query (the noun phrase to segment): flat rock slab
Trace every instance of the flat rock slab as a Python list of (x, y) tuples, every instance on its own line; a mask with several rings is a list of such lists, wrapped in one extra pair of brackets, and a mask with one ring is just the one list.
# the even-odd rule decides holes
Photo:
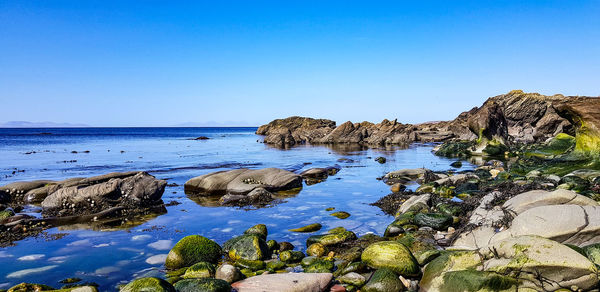
[(232, 284), (232, 287), (236, 289), (239, 292), (267, 292), (271, 291), (288, 292), (317, 292), (326, 291), (332, 279), (333, 275), (330, 273), (288, 273), (286, 274), (271, 274), (255, 276)]
[(189, 180), (185, 183), (185, 193), (203, 196), (232, 194), (241, 195), (247, 194), (257, 188), (262, 188), (270, 192), (294, 189), (302, 186), (302, 176), (286, 170), (275, 168), (267, 168), (258, 170), (246, 169), (238, 169), (227, 171), (216, 172), (193, 178)]

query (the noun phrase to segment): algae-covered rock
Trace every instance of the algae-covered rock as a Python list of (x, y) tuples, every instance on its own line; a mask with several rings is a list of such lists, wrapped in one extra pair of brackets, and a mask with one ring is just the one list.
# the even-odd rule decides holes
[(131, 282), (124, 286), (119, 290), (122, 292), (176, 292), (173, 286), (165, 280), (153, 277), (143, 278), (137, 279)]
[(366, 280), (367, 279), (363, 276), (355, 272), (350, 272), (338, 277), (337, 276), (337, 280), (343, 283), (352, 285), (356, 287), (361, 287), (365, 284)]
[(197, 235), (191, 235), (183, 238), (172, 248), (167, 257), (165, 265), (168, 269), (176, 269), (193, 265), (198, 262), (207, 262), (216, 264), (221, 257), (222, 253), (220, 246), (215, 242), (207, 238)]
[(583, 247), (582, 250), (585, 256), (597, 266), (600, 266), (600, 243), (596, 243), (598, 244), (594, 244)]
[(441, 254), (441, 250), (437, 250), (433, 249), (435, 250), (430, 250), (420, 251), (413, 253), (414, 257), (416, 258), (419, 265), (422, 266), (426, 265)]
[(462, 270), (460, 271), (452, 271), (444, 273), (442, 282), (437, 291), (460, 292), (474, 291), (481, 292), (504, 292), (517, 291), (518, 281), (513, 278), (498, 274), (498, 273), (473, 270)]
[(285, 251), (280, 253), (280, 260), (286, 263), (295, 263), (300, 262), (305, 255), (302, 252), (298, 251)]
[(216, 270), (215, 272), (215, 267), (213, 264), (206, 262), (200, 262), (195, 264), (188, 268), (183, 276), (184, 279), (195, 278), (207, 278), (214, 277)]
[(484, 149), (483, 150), (484, 153), (490, 156), (502, 156), (509, 150), (507, 146), (505, 145), (500, 141), (494, 139), (489, 141), (488, 141)]
[(453, 217), (449, 215), (440, 213), (420, 213), (416, 214), (413, 220), (415, 224), (422, 227), (424, 226), (433, 228), (435, 230), (445, 230), (452, 225), (453, 221)]
[(177, 282), (174, 286), (177, 292), (230, 292), (232, 288), (230, 284), (224, 280), (208, 278), (201, 279), (188, 279)]
[(331, 214), (330, 215), (340, 219), (345, 219), (351, 216), (348, 212), (343, 211), (339, 211)]
[(234, 261), (239, 259), (254, 260), (264, 260), (270, 258), (270, 253), (269, 248), (265, 240), (261, 236), (253, 234), (246, 234), (232, 239), (225, 244), (229, 257)]
[(273, 253), (274, 253), (280, 249), (280, 246), (278, 242), (274, 240), (268, 240), (266, 243), (268, 247), (270, 252)]
[(315, 256), (319, 257), (323, 256), (328, 253), (328, 251), (327, 247), (326, 247), (320, 243), (314, 243), (309, 246), (306, 251), (306, 254), (310, 256)]
[(280, 246), (279, 249), (280, 252), (288, 250), (292, 250), (294, 249), (294, 245), (289, 242), (285, 241), (284, 242), (280, 242), (279, 245)]
[(266, 269), (271, 272), (274, 272), (285, 268), (287, 264), (279, 260), (274, 260), (266, 263)]
[(334, 262), (331, 260), (326, 259), (322, 258), (316, 258), (315, 260), (310, 263), (306, 268), (305, 266), (304, 272), (309, 273), (330, 273), (334, 268)]
[(46, 285), (41, 284), (27, 283), (21, 283), (8, 289), (7, 292), (20, 292), (41, 291), (48, 291), (53, 290), (55, 289), (51, 287)]
[(362, 273), (366, 271), (368, 267), (367, 266), (364, 262), (360, 261), (361, 262), (354, 262), (350, 263), (344, 267), (339, 270), (339, 274), (345, 274), (353, 272), (360, 273)]
[(439, 289), (445, 283), (444, 274), (448, 272), (457, 271), (482, 269), (482, 258), (476, 251), (443, 251), (440, 255), (425, 266), (421, 280), (419, 285), (423, 291), (444, 291)]
[(235, 265), (245, 269), (249, 269), (253, 271), (263, 270), (266, 266), (265, 262), (261, 260), (250, 260), (242, 258), (235, 260)]
[(268, 234), (268, 231), (266, 225), (264, 224), (258, 224), (256, 225), (251, 227), (244, 232), (244, 234), (256, 235), (261, 237), (265, 242)]
[(366, 292), (399, 292), (404, 290), (404, 286), (400, 280), (398, 276), (393, 270), (385, 268), (380, 268), (375, 272), (367, 283), (362, 287), (361, 291)]
[(13, 216), (16, 214), (10, 209), (5, 209), (7, 210), (0, 211), (0, 221), (1, 221), (5, 219)]
[(364, 250), (361, 257), (362, 261), (374, 269), (387, 268), (401, 275), (410, 277), (420, 275), (420, 269), (417, 261), (407, 247), (400, 243), (392, 241), (380, 241), (382, 242), (377, 242), (370, 245)]
[(332, 234), (316, 235), (312, 236), (307, 239), (307, 247), (315, 243), (319, 243), (325, 246), (335, 245), (347, 241), (357, 239), (356, 234), (351, 231), (346, 231)]
[(305, 226), (293, 229), (289, 229), (289, 231), (294, 232), (306, 233), (311, 232), (319, 231), (322, 227), (322, 225), (318, 223), (314, 223)]

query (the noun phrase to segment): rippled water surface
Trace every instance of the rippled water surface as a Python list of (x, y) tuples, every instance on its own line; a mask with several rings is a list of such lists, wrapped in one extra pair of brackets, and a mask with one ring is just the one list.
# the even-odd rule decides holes
[[(340, 225), (361, 235), (370, 232), (381, 234), (393, 219), (369, 204), (389, 193), (389, 187), (377, 179), (387, 172), (404, 168), (426, 167), (435, 170), (448, 170), (453, 160), (434, 156), (431, 152), (432, 145), (413, 145), (407, 149), (361, 149), (354, 147), (333, 148), (321, 146), (301, 146), (286, 150), (276, 149), (258, 142), (262, 138), (254, 134), (255, 128), (87, 128), (83, 129), (0, 129), (0, 185), (23, 180), (48, 179), (59, 180), (71, 177), (91, 176), (118, 171), (144, 170), (175, 186), (168, 186), (163, 196), (164, 202), (177, 201), (182, 204), (167, 207), (168, 213), (129, 224), (127, 228), (111, 229), (99, 229), (92, 226), (73, 226), (49, 229), (48, 236), (22, 240), (14, 246), (0, 249), (0, 290), (24, 281), (42, 283), (55, 287), (61, 287), (58, 281), (70, 277), (78, 277), (87, 282), (97, 282), (103, 291), (115, 290), (116, 285), (143, 275), (160, 275), (164, 258), (172, 246), (182, 237), (192, 234), (200, 234), (221, 243), (255, 224), (264, 223), (269, 227), (269, 239), (291, 242), (299, 248), (304, 248), (304, 243), (309, 234), (290, 233), (287, 229), (317, 222), (323, 224), (323, 231)], [(339, 164), (343, 170), (321, 183), (304, 187), (300, 193), (275, 206), (254, 210), (225, 207), (204, 207), (187, 198), (183, 191), (183, 184), (190, 178), (214, 171), (244, 167), (249, 168), (278, 167), (298, 172), (308, 168), (330, 166)], [(329, 215), (328, 206), (351, 213), (351, 217), (341, 220)], [(387, 157), (387, 163), (381, 165), (373, 160), (379, 156)], [(210, 140), (188, 140), (199, 136), (208, 136)], [(354, 162), (337, 162), (341, 158), (349, 158)]]

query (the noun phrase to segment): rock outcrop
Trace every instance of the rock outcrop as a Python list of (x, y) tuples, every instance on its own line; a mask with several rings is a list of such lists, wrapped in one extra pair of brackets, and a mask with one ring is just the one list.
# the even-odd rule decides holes
[(453, 139), (464, 140), (497, 140), (505, 144), (542, 142), (561, 133), (577, 135), (577, 149), (588, 152), (600, 149), (600, 98), (588, 97), (566, 97), (562, 95), (545, 96), (537, 93), (525, 93), (520, 90), (514, 90), (509, 93), (489, 98), (482, 106), (460, 114), (457, 118), (451, 121), (422, 123), (414, 125), (385, 120), (378, 124), (367, 122), (358, 123), (346, 122), (336, 127), (335, 122), (328, 120), (297, 117), (276, 120), (260, 127), (256, 133), (265, 136), (264, 143), (282, 146), (308, 143), (315, 144), (337, 144), (352, 143), (372, 145), (404, 144), (414, 142), (441, 142)]

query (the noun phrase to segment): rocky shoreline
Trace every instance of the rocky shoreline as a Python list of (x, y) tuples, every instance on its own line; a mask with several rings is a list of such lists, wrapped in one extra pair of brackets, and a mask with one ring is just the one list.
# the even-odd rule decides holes
[[(189, 235), (180, 240), (168, 253), (163, 276), (138, 278), (118, 288), (122, 291), (364, 291), (599, 291), (600, 246), (600, 98), (549, 96), (512, 91), (507, 94), (490, 98), (483, 106), (464, 113), (453, 121), (411, 125), (385, 120), (379, 124), (347, 122), (337, 127), (333, 121), (295, 117), (274, 121), (259, 128), (256, 134), (265, 135), (264, 143), (280, 146), (303, 144), (356, 144), (373, 146), (417, 142), (444, 142), (433, 150), (439, 156), (467, 158), (478, 157), (479, 165), (475, 170), (461, 170), (461, 163), (453, 164), (454, 169), (438, 172), (423, 168), (392, 171), (377, 179), (390, 186), (390, 193), (373, 204), (392, 217), (384, 233), (359, 236), (352, 230), (341, 227), (325, 230), (318, 221), (289, 231), (312, 234), (301, 247), (270, 237), (266, 225), (259, 223), (221, 245), (202, 235)], [(164, 205), (160, 199), (166, 183), (141, 171), (57, 182), (41, 181), (11, 184), (0, 188), (2, 239), (23, 230), (42, 229), (72, 220), (98, 220), (102, 212), (118, 210), (119, 215), (105, 214), (109, 218), (134, 216)], [(220, 206), (264, 206), (276, 200), (278, 192), (297, 192), (301, 188), (324, 180), (340, 171), (338, 165), (327, 168), (315, 168), (299, 173), (274, 168), (221, 171), (190, 179), (184, 187), (188, 197), (216, 200)], [(25, 203), (40, 203), (43, 219), (19, 217), (18, 208)], [(22, 284), (7, 291), (48, 291), (53, 289), (44, 285)], [(353, 215), (332, 208), (326, 210), (341, 220)], [(95, 291), (95, 286), (83, 285), (59, 291)], [(419, 185), (413, 192), (406, 186)], [(47, 222), (42, 228), (39, 219)]]

